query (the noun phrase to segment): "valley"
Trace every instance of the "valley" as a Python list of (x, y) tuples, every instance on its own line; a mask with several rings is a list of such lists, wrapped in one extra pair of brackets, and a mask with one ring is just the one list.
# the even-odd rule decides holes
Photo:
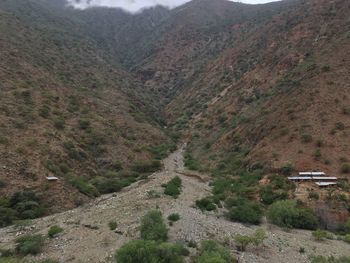
[[(183, 161), (183, 147), (164, 160), (164, 169), (151, 175), (147, 180), (136, 183), (115, 194), (106, 195), (96, 199), (92, 202), (76, 209), (40, 219), (33, 220), (25, 226), (14, 226), (0, 230), (0, 243), (3, 248), (11, 248), (16, 237), (25, 234), (40, 234), (45, 235), (51, 226), (58, 225), (65, 230), (57, 237), (46, 241), (42, 253), (33, 259), (37, 260), (50, 258), (63, 262), (112, 262), (115, 251), (128, 241), (139, 238), (138, 226), (142, 217), (147, 211), (158, 207), (163, 213), (165, 217), (173, 213), (178, 213), (181, 219), (169, 227), (169, 241), (185, 243), (192, 242), (198, 243), (203, 240), (214, 238), (222, 243), (226, 243), (231, 250), (236, 250), (233, 239), (236, 234), (251, 234), (257, 227), (248, 226), (228, 221), (215, 212), (202, 213), (195, 205), (195, 201), (211, 193), (208, 183), (208, 176), (193, 177), (182, 175), (190, 172), (184, 170)], [(266, 230), (268, 236), (263, 245), (257, 249), (248, 248), (246, 252), (239, 252), (236, 256), (240, 262), (265, 262), (278, 263), (282, 261), (287, 263), (302, 262), (309, 262), (309, 257), (313, 255), (336, 256), (342, 255), (349, 256), (348, 245), (342, 241), (332, 240), (321, 242), (314, 241), (310, 231), (296, 230), (284, 231), (272, 225), (264, 223), (260, 226)], [(182, 180), (182, 192), (177, 199), (164, 195), (162, 185), (175, 176), (179, 176)], [(118, 223), (117, 230), (109, 230), (108, 223), (114, 220)], [(151, 190), (160, 196), (157, 197), (150, 195)], [(299, 253), (300, 246), (305, 249), (305, 253)], [(195, 253), (194, 248), (191, 253)]]
[[(117, 251), (143, 244), (132, 256), (146, 250), (150, 257), (170, 256), (161, 263), (194, 263), (277, 262), (348, 263), (350, 236), (350, 99), (350, 0), (287, 0), (258, 5), (222, 0), (193, 0), (172, 9), (156, 6), (133, 14), (117, 8), (99, 7), (75, 9), (64, 0), (2, 0), (0, 4), (0, 263), (115, 262), (114, 255)], [(157, 240), (140, 238), (140, 227), (154, 211), (159, 222), (153, 226), (167, 233), (170, 239)], [(309, 171), (322, 172), (337, 179), (325, 188), (302, 180), (293, 182), (287, 178)], [(205, 251), (203, 240), (216, 242), (218, 251)], [(27, 246), (41, 244), (43, 248), (29, 252)], [(24, 253), (19, 247), (18, 238), (24, 237)], [(130, 259), (126, 263), (139, 263), (140, 259)], [(145, 262), (158, 263), (159, 258)], [(208, 257), (200, 260), (201, 252)]]

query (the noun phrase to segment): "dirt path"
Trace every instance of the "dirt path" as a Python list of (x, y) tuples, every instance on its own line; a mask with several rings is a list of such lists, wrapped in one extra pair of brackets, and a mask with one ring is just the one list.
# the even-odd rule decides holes
[[(184, 172), (182, 155), (183, 147), (164, 160), (164, 169), (150, 176), (148, 180), (136, 183), (116, 194), (105, 195), (86, 205), (70, 211), (35, 220), (32, 226), (21, 228), (11, 227), (0, 229), (0, 248), (6, 248), (11, 247), (16, 236), (26, 233), (40, 233), (46, 235), (49, 227), (56, 224), (64, 228), (64, 234), (54, 239), (48, 240), (43, 251), (37, 258), (50, 258), (57, 259), (61, 262), (110, 262), (116, 250), (127, 241), (137, 238), (139, 234), (137, 228), (140, 222), (140, 218), (150, 209), (158, 207), (163, 211), (165, 217), (172, 213), (180, 213), (181, 219), (170, 228), (170, 241), (193, 241), (198, 242), (205, 239), (215, 239), (229, 243), (230, 247), (234, 250), (233, 238), (236, 233), (251, 234), (256, 228), (230, 222), (218, 216), (214, 213), (203, 213), (194, 207), (195, 200), (210, 194), (210, 188), (208, 184), (208, 176)], [(308, 257), (314, 254), (341, 256), (346, 255), (350, 256), (349, 245), (341, 241), (329, 240), (322, 242), (314, 242), (309, 231), (294, 230), (290, 232), (285, 232), (275, 227), (264, 225), (268, 235), (264, 247), (257, 249), (250, 249), (246, 252), (238, 255), (239, 262), (288, 263), (309, 262)], [(184, 189), (178, 199), (174, 199), (163, 194), (162, 184), (177, 175), (181, 177)], [(118, 228), (116, 232), (110, 230), (107, 223), (112, 220), (118, 221)], [(160, 194), (160, 198), (153, 198), (149, 197), (149, 191), (154, 191)], [(301, 247), (305, 249), (305, 254), (298, 253)]]

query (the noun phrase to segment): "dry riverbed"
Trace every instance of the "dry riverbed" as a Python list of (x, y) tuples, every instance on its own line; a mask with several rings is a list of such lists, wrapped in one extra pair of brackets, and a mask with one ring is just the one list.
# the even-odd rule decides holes
[[(32, 225), (24, 227), (11, 227), (0, 229), (0, 248), (12, 248), (15, 237), (25, 234), (41, 234), (46, 235), (50, 226), (59, 225), (64, 228), (63, 234), (56, 238), (47, 240), (42, 254), (35, 257), (40, 259), (49, 258), (56, 259), (62, 262), (111, 262), (115, 251), (128, 241), (137, 238), (139, 234), (137, 228), (140, 222), (140, 218), (149, 210), (159, 207), (163, 213), (165, 218), (172, 213), (178, 213), (182, 218), (170, 228), (170, 242), (181, 242), (192, 241), (199, 242), (206, 239), (215, 239), (228, 245), (236, 255), (240, 262), (285, 263), (308, 262), (309, 255), (319, 255), (350, 256), (349, 244), (336, 240), (327, 240), (319, 243), (313, 240), (310, 231), (293, 230), (288, 232), (267, 224), (261, 226), (266, 230), (268, 238), (262, 248), (248, 248), (247, 252), (241, 253), (236, 253), (233, 237), (237, 234), (252, 234), (256, 228), (228, 221), (214, 213), (203, 213), (194, 207), (195, 200), (206, 196), (210, 194), (209, 180), (208, 176), (197, 174), (189, 174), (184, 171), (183, 160), (183, 149), (180, 149), (164, 160), (164, 169), (150, 176), (147, 180), (138, 182), (118, 193), (103, 196), (88, 204), (70, 211), (34, 220)], [(161, 185), (177, 175), (181, 177), (183, 186), (181, 195), (176, 199), (164, 195)], [(114, 220), (118, 223), (117, 231), (111, 231), (107, 223)], [(160, 194), (160, 197), (150, 197), (150, 190)], [(301, 247), (305, 249), (305, 253), (298, 252)]]

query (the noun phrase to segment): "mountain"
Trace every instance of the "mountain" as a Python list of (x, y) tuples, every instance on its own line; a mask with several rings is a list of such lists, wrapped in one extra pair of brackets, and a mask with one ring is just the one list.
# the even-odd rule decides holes
[[(67, 6), (64, 0), (47, 0), (11, 1), (7, 0), (0, 3), (1, 61), (0, 60), (2, 122), (9, 125), (1, 125), (1, 176), (4, 186), (0, 190), (6, 197), (24, 188), (41, 192), (48, 186), (51, 196), (47, 204), (57, 210), (69, 208), (90, 196), (109, 190), (118, 190), (160, 166), (158, 162), (173, 146), (173, 139), (182, 135), (182, 140), (188, 142), (186, 161), (192, 169), (198, 169), (219, 177), (234, 178), (242, 174), (259, 171), (260, 176), (252, 195), (259, 201), (260, 184), (274, 173), (284, 174), (304, 170), (321, 170), (344, 179), (340, 193), (347, 195), (347, 182), (350, 165), (347, 157), (350, 152), (347, 140), (350, 106), (347, 98), (349, 78), (349, 3), (345, 0), (292, 0), (260, 5), (250, 5), (222, 0), (195, 0), (171, 10), (158, 6), (133, 15), (120, 9), (96, 8), (77, 10)], [(46, 184), (46, 175), (57, 175), (60, 179), (58, 188)], [(330, 204), (341, 209), (341, 215), (348, 213), (346, 204)], [(72, 196), (55, 207), (54, 200), (63, 199), (68, 192)], [(304, 191), (301, 201), (309, 205), (308, 191)]]
[[(0, 40), (1, 112), (0, 144), (1, 184), (0, 194), (11, 197), (15, 192), (24, 190), (45, 193), (45, 205), (52, 212), (70, 208), (92, 196), (109, 191), (106, 187), (117, 190), (140, 177), (139, 173), (131, 171), (133, 166), (138, 165), (150, 166), (153, 156), (148, 149), (171, 142), (162, 130), (149, 97), (144, 93), (141, 83), (115, 63), (111, 64), (99, 50), (96, 42), (85, 36), (79, 25), (66, 14), (62, 15), (63, 6), (45, 1), (1, 1), (0, 6)], [(56, 176), (60, 179), (56, 185), (47, 182), (46, 176)]]

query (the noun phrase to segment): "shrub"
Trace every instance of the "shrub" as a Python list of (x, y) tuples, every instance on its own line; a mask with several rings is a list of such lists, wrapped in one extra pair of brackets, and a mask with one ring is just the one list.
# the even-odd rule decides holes
[(42, 235), (26, 235), (21, 237), (20, 237), (15, 240), (16, 244), (15, 248), (16, 252), (22, 255), (26, 255), (30, 254), (35, 255), (41, 252), (42, 247), (44, 242), (44, 239)]
[(114, 220), (110, 221), (109, 221), (108, 225), (110, 230), (115, 231), (118, 226), (117, 222)]
[(168, 217), (168, 220), (174, 222), (178, 221), (180, 219), (180, 215), (176, 213), (172, 213), (174, 214), (170, 214)]
[(142, 219), (140, 228), (141, 238), (145, 240), (164, 241), (168, 240), (167, 239), (168, 230), (163, 220), (161, 211), (156, 210), (152, 210), (147, 213)]
[(263, 212), (260, 205), (257, 203), (251, 201), (245, 200), (236, 206), (230, 209), (227, 215), (230, 220), (241, 222), (243, 223), (258, 224), (261, 222), (261, 217), (262, 219)]
[(196, 200), (196, 205), (200, 210), (205, 211), (211, 211), (216, 210), (216, 206), (213, 202), (211, 198), (207, 197), (203, 198), (199, 200)]
[(271, 205), (267, 212), (267, 217), (270, 222), (277, 225), (281, 227), (292, 228), (310, 229), (314, 229), (318, 226), (318, 221), (316, 217), (312, 211), (308, 209), (302, 208), (297, 207), (297, 202), (290, 200), (283, 200), (275, 202)]
[(48, 232), (48, 236), (51, 238), (52, 238), (56, 237), (59, 233), (63, 232), (63, 228), (59, 227), (61, 226), (55, 225), (51, 227)]
[(312, 136), (309, 134), (302, 134), (301, 137), (301, 142), (304, 143), (310, 143), (312, 140)]
[(196, 262), (201, 263), (230, 263), (237, 262), (231, 255), (229, 250), (222, 246), (216, 242), (211, 240), (207, 240), (209, 241), (205, 241), (201, 242), (201, 244), (198, 255), (198, 258)]
[(350, 234), (346, 234), (343, 239), (345, 242), (350, 243)]
[(315, 256), (311, 257), (311, 263), (350, 263), (350, 257), (344, 257), (336, 258), (332, 256), (328, 257), (320, 256)]
[(234, 237), (236, 243), (237, 243), (239, 251), (245, 251), (247, 246), (250, 244), (252, 244), (255, 246), (260, 246), (264, 241), (267, 237), (265, 231), (262, 229), (257, 229), (254, 234), (250, 236), (242, 235), (239, 234)]
[(58, 118), (54, 118), (53, 121), (54, 127), (59, 130), (63, 130), (65, 127), (65, 120), (61, 117), (56, 117)]
[(340, 130), (344, 130), (345, 128), (345, 127), (344, 123), (341, 122), (337, 122), (335, 125), (336, 129)]
[(310, 192), (309, 192), (308, 196), (311, 200), (312, 199), (318, 200), (319, 198), (319, 194), (317, 192), (313, 191), (312, 191)]
[(66, 176), (67, 179), (70, 184), (78, 189), (79, 191), (80, 192), (86, 195), (91, 197), (95, 197), (99, 196), (99, 193), (95, 186), (87, 182), (86, 181), (84, 177), (78, 177), (71, 173), (68, 173)]
[(344, 228), (345, 232), (350, 234), (350, 218), (348, 218), (344, 224)]
[(141, 173), (152, 173), (158, 171), (161, 167), (161, 162), (158, 160), (155, 160), (151, 161), (139, 161), (135, 162), (135, 163), (132, 168), (133, 171)]
[(13, 221), (17, 219), (17, 212), (13, 209), (5, 207), (0, 207), (0, 227), (4, 227), (9, 225), (12, 224)]
[(260, 197), (263, 203), (269, 205), (278, 200), (284, 200), (288, 198), (288, 193), (282, 190), (276, 190), (274, 191), (271, 185), (267, 185), (269, 186), (263, 187), (260, 191)]
[(281, 173), (284, 175), (291, 175), (291, 173), (292, 173), (294, 169), (292, 165), (293, 164), (287, 164), (282, 167), (281, 168)]
[(169, 263), (183, 263), (184, 261), (183, 255), (185, 254), (185, 249), (181, 245), (175, 244), (165, 243), (157, 244), (155, 241), (139, 240), (129, 242), (124, 245), (116, 252), (115, 257), (115, 262), (122, 263), (156, 263), (160, 262)]
[(346, 164), (342, 164), (341, 168), (341, 172), (346, 174), (350, 173), (350, 164), (348, 163), (344, 163)]
[(176, 176), (166, 184), (165, 185), (164, 193), (173, 197), (176, 198), (180, 195), (181, 191), (181, 186), (182, 182), (180, 177)]
[(39, 110), (39, 115), (44, 118), (48, 118), (50, 114), (50, 109), (48, 105), (43, 105)]
[(83, 130), (88, 130), (86, 129), (90, 128), (90, 121), (85, 119), (80, 119), (79, 122), (79, 128)]
[(320, 241), (321, 241), (329, 237), (330, 236), (328, 232), (323, 230), (318, 229), (312, 232), (312, 236), (313, 236), (315, 240)]

